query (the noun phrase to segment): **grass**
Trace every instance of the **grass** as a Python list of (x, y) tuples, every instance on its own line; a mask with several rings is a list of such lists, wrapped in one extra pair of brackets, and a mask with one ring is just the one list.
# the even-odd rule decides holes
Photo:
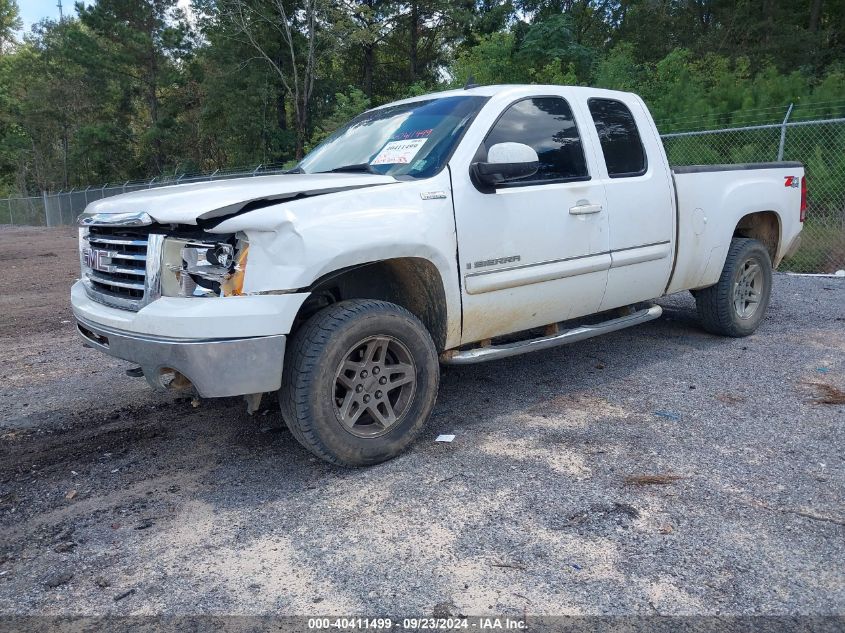
[(801, 246), (794, 256), (784, 260), (779, 267), (780, 270), (799, 273), (833, 273), (841, 269), (845, 269), (845, 226), (834, 226), (816, 221), (808, 220), (803, 227)]

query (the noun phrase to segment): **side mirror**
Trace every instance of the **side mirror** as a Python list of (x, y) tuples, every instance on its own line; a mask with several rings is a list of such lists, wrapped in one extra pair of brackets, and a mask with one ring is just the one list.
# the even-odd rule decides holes
[(487, 162), (479, 162), (473, 163), (472, 168), (474, 175), (480, 183), (489, 186), (493, 186), (510, 181), (530, 176), (536, 173), (539, 167), (539, 159), (535, 150), (529, 146), (521, 143), (507, 142), (493, 145), (488, 151)]

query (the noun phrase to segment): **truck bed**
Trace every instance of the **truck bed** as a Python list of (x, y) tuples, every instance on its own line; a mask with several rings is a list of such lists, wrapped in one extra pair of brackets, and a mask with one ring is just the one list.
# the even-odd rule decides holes
[(676, 258), (667, 293), (710, 286), (718, 280), (734, 233), (724, 228), (740, 226), (747, 215), (756, 213), (754, 221), (770, 227), (768, 240), (774, 266), (779, 263), (800, 231), (801, 181), (804, 175), (803, 164), (796, 162), (773, 162), (712, 165), (672, 166), (676, 198), (677, 227)]

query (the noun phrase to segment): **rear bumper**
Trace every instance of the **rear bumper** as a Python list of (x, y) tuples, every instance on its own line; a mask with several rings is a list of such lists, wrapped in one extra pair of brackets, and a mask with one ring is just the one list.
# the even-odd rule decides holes
[(169, 338), (124, 331), (90, 322), (77, 316), (77, 330), (86, 343), (109, 355), (138, 364), (142, 369), (147, 380), (154, 389), (167, 389), (162, 379), (175, 370), (184, 375), (193, 384), (201, 397), (221, 397), (274, 391), (280, 388), (286, 339), (286, 335), (277, 335), (222, 339), (189, 339)]

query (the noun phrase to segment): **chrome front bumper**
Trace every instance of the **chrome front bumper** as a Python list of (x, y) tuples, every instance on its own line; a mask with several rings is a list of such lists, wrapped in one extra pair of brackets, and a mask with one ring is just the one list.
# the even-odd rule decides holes
[(163, 379), (175, 370), (191, 381), (201, 397), (222, 397), (275, 391), (280, 388), (286, 340), (286, 335), (257, 336), (247, 338), (201, 339), (170, 338), (133, 333), (95, 324), (77, 317), (77, 329), (84, 342), (109, 355), (140, 365), (148, 382), (154, 389), (167, 389)]

